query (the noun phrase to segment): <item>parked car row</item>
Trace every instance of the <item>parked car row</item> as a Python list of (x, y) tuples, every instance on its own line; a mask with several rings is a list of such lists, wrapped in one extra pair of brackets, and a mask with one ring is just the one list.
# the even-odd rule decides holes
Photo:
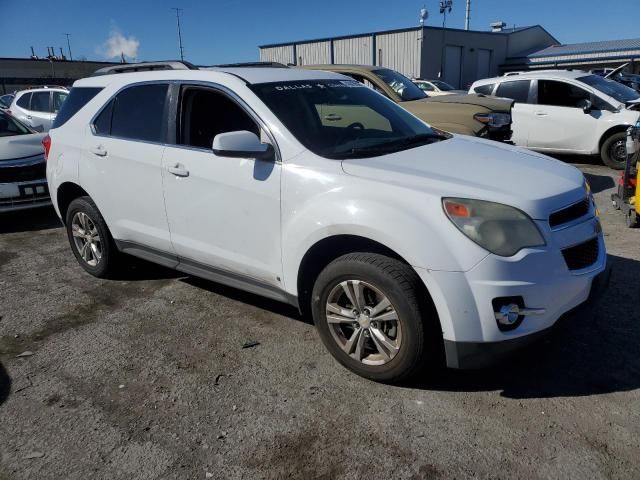
[(437, 108), (496, 100), (480, 96), (465, 96), (464, 103), (433, 102), (413, 94), (417, 87), (404, 77), (385, 69), (346, 69), (346, 75), (318, 67), (309, 69), (229, 67), (198, 68), (175, 61), (151, 65), (108, 67), (75, 84), (43, 143), (53, 204), (66, 227), (71, 249), (81, 266), (93, 276), (110, 277), (126, 253), (290, 304), (311, 313), (325, 346), (338, 361), (362, 377), (394, 383), (440, 363), (459, 369), (486, 366), (535, 338), (606, 285), (608, 277), (606, 249), (593, 198), (581, 172), (563, 162), (501, 143), (443, 132), (424, 123), (400, 106), (417, 102)]

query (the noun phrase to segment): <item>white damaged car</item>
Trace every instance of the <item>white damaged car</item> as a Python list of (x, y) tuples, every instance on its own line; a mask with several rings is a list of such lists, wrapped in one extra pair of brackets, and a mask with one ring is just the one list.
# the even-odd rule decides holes
[[(108, 278), (130, 254), (185, 272), (292, 304), (312, 315), (325, 346), (338, 361), (363, 377), (394, 383), (442, 362), (453, 368), (486, 367), (551, 328), (560, 318), (592, 297), (608, 281), (607, 254), (593, 199), (583, 176), (576, 168), (535, 153), (497, 143), (438, 132), (380, 94), (340, 74), (300, 69), (231, 67), (198, 69), (179, 62), (109, 67), (75, 83), (45, 143), (48, 157), (47, 176), (54, 204), (67, 229), (72, 251), (87, 273)], [(293, 340), (283, 331), (283, 342)]]

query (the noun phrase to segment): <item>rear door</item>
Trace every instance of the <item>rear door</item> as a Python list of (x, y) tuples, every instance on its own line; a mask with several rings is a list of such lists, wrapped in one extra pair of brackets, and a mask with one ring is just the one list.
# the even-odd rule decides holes
[(26, 108), (24, 113), (25, 117), (24, 119), (26, 123), (37, 131), (48, 131), (51, 127), (52, 122), (51, 115), (51, 91), (35, 91), (30, 94), (29, 106)]
[[(494, 94), (494, 96), (508, 98), (516, 101), (512, 110), (512, 126), (513, 134), (511, 139), (517, 146), (527, 146), (528, 142), (528, 138), (535, 122), (535, 106), (531, 104), (532, 98), (531, 87), (532, 83), (531, 80), (515, 80), (511, 81), (505, 81), (499, 84)], [(474, 91), (479, 92), (478, 87)]]
[(81, 163), (80, 176), (82, 182), (102, 213), (115, 239), (124, 242), (126, 247), (147, 249), (173, 256), (165, 209), (162, 187), (162, 157), (165, 146), (167, 132), (168, 84), (152, 82), (129, 86), (122, 90), (109, 101), (95, 117), (86, 138), (85, 149), (86, 161)]
[(537, 80), (537, 101), (534, 106), (534, 113), (527, 145), (533, 149), (573, 153), (591, 153), (593, 139), (598, 133), (598, 120), (603, 116), (603, 111), (595, 109), (588, 113), (583, 112), (583, 108), (587, 101), (593, 101), (592, 94), (583, 88), (565, 81), (553, 80)]

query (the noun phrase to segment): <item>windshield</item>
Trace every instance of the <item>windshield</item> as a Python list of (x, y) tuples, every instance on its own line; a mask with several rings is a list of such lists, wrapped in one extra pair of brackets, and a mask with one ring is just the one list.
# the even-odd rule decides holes
[(0, 110), (0, 137), (3, 137), (19, 135), (28, 134), (32, 133), (28, 128), (12, 117), (6, 113)]
[(449, 91), (454, 90), (454, 87), (450, 85), (445, 82), (438, 80), (433, 80), (432, 83), (438, 88), (442, 91)]
[(590, 75), (588, 76), (578, 78), (578, 80), (617, 100), (622, 103), (626, 103), (630, 101), (640, 99), (640, 94), (634, 90), (613, 80), (607, 79), (597, 75)]
[(383, 69), (372, 70), (374, 74), (381, 79), (401, 97), (402, 101), (409, 101), (427, 98), (427, 95), (409, 79), (400, 73), (390, 69), (383, 68)]
[(324, 157), (337, 159), (371, 157), (415, 147), (447, 138), (441, 133), (434, 130), (393, 102), (355, 80), (316, 80), (308, 81), (270, 83), (253, 85), (252, 90), (282, 122), (291, 133), (309, 150)]

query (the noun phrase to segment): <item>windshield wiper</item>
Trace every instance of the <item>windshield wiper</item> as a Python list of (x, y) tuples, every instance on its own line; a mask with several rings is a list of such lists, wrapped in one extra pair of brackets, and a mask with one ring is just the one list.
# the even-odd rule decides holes
[(354, 158), (372, 156), (404, 150), (420, 144), (423, 145), (450, 138), (444, 135), (436, 133), (429, 133), (416, 135), (409, 137), (402, 138), (365, 147), (354, 147), (347, 151), (334, 154), (334, 158)]

